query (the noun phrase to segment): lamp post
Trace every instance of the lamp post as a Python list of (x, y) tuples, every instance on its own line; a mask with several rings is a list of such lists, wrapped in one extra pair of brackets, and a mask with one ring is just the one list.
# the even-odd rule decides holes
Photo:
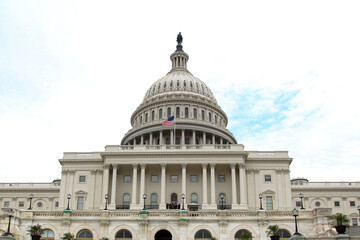
[(71, 194), (68, 194), (67, 196), (68, 202), (67, 209), (65, 210), (70, 210), (70, 209), (69, 206), (70, 208), (69, 202), (70, 204)]
[(221, 201), (220, 209), (223, 210), (224, 210), (224, 196), (222, 196), (220, 197)]
[(301, 200), (301, 209), (300, 207), (301, 210), (305, 209), (303, 206), (303, 199), (304, 197), (303, 193), (300, 193), (299, 196)]
[(299, 214), (299, 212), (295, 207), (293, 211), (292, 210), (293, 215), (295, 218), (295, 231), (294, 235), (302, 235), (298, 232), (297, 217)]
[(147, 195), (145, 193), (143, 194), (144, 206), (142, 210), (146, 210), (145, 199), (146, 201)]
[(7, 214), (9, 218), (8, 229), (6, 233), (5, 232), (6, 237), (7, 235), (11, 235), (12, 236), (11, 232), (10, 234), (10, 229), (11, 219), (14, 215), (14, 213), (12, 209), (9, 209)]
[(182, 196), (182, 209), (180, 210), (185, 210), (184, 205), (185, 194), (183, 192), (181, 196)]
[(262, 206), (262, 200), (263, 196), (261, 192), (259, 195), (260, 205), (260, 209), (258, 210), (264, 210)]
[(30, 202), (28, 210), (31, 210), (32, 208), (32, 200), (34, 196), (32, 193), (29, 195), (29, 198)]
[(108, 199), (109, 195), (107, 194), (105, 194), (105, 198), (106, 202), (105, 200), (105, 206), (104, 210), (108, 210), (107, 206), (108, 204)]

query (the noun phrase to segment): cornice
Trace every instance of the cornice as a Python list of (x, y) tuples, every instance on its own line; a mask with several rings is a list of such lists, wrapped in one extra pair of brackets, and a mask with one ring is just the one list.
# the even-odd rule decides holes
[(360, 191), (360, 187), (355, 186), (351, 187), (349, 187), (343, 186), (345, 187), (337, 186), (335, 187), (331, 186), (313, 187), (308, 187), (310, 186), (304, 187), (300, 186), (302, 187), (295, 186), (297, 187), (291, 186), (291, 191), (311, 191), (344, 191), (342, 192), (349, 191)]
[(28, 191), (35, 192), (53, 192), (55, 193), (60, 192), (60, 186), (57, 188), (34, 188), (30, 187), (26, 188), (20, 188), (16, 187), (12, 188), (10, 187), (6, 187), (0, 188), (0, 192), (30, 192)]
[(74, 162), (74, 161), (79, 162), (86, 162), (97, 163), (95, 162), (102, 163), (103, 161), (103, 159), (92, 159), (86, 158), (88, 159), (84, 158), (85, 159), (77, 158), (67, 158), (65, 159), (59, 159), (60, 164), (61, 163)]
[(105, 152), (101, 154), (103, 158), (107, 156), (146, 156), (167, 155), (188, 155), (186, 156), (193, 155), (234, 155), (247, 156), (247, 152), (241, 151), (197, 151), (199, 152), (193, 151), (169, 151), (147, 152), (149, 151), (144, 152), (140, 152), (136, 151), (132, 152), (128, 151), (130, 152)]

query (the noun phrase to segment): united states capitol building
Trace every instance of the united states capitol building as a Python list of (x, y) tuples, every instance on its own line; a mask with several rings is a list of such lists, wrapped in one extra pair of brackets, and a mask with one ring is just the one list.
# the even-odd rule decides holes
[[(79, 240), (89, 240), (107, 237), (111, 240), (147, 239), (166, 240), (206, 240), (214, 237), (220, 240), (236, 239), (244, 232), (250, 232), (254, 239), (269, 239), (265, 233), (268, 226), (276, 224), (280, 226), (282, 239), (290, 237), (295, 231), (293, 208), (299, 209), (298, 224), (299, 231), (308, 239), (335, 239), (336, 233), (330, 224), (329, 216), (336, 213), (343, 213), (349, 217), (352, 226), (357, 226), (359, 216), (357, 207), (360, 203), (360, 182), (309, 182), (306, 178), (290, 179), (289, 167), (293, 160), (287, 151), (247, 151), (227, 128), (228, 120), (226, 113), (222, 110), (211, 90), (204, 82), (190, 73), (188, 69), (189, 55), (183, 50), (182, 38), (179, 33), (175, 52), (170, 55), (171, 70), (163, 77), (153, 83), (146, 92), (142, 102), (130, 117), (132, 127), (123, 137), (120, 145), (107, 145), (103, 152), (66, 152), (59, 161), (62, 167), (61, 178), (50, 183), (0, 183), (0, 235), (6, 232), (8, 227), (8, 209), (14, 210), (10, 231), (18, 240), (30, 239), (26, 232), (29, 226), (39, 223), (45, 230), (41, 239), (47, 240), (60, 239), (64, 233), (70, 232)], [(174, 120), (164, 127), (163, 122), (172, 116)]]

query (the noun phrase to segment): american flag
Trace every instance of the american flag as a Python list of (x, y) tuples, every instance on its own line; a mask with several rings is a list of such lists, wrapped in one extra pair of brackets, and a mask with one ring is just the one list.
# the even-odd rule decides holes
[(170, 126), (174, 125), (174, 116), (171, 116), (165, 120), (162, 124), (162, 127), (166, 126)]

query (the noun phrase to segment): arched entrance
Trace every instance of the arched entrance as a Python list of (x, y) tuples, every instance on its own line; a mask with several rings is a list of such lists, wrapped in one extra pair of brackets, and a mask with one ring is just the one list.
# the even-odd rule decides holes
[(165, 230), (162, 230), (158, 231), (155, 235), (155, 240), (172, 240), (172, 235), (169, 231)]

